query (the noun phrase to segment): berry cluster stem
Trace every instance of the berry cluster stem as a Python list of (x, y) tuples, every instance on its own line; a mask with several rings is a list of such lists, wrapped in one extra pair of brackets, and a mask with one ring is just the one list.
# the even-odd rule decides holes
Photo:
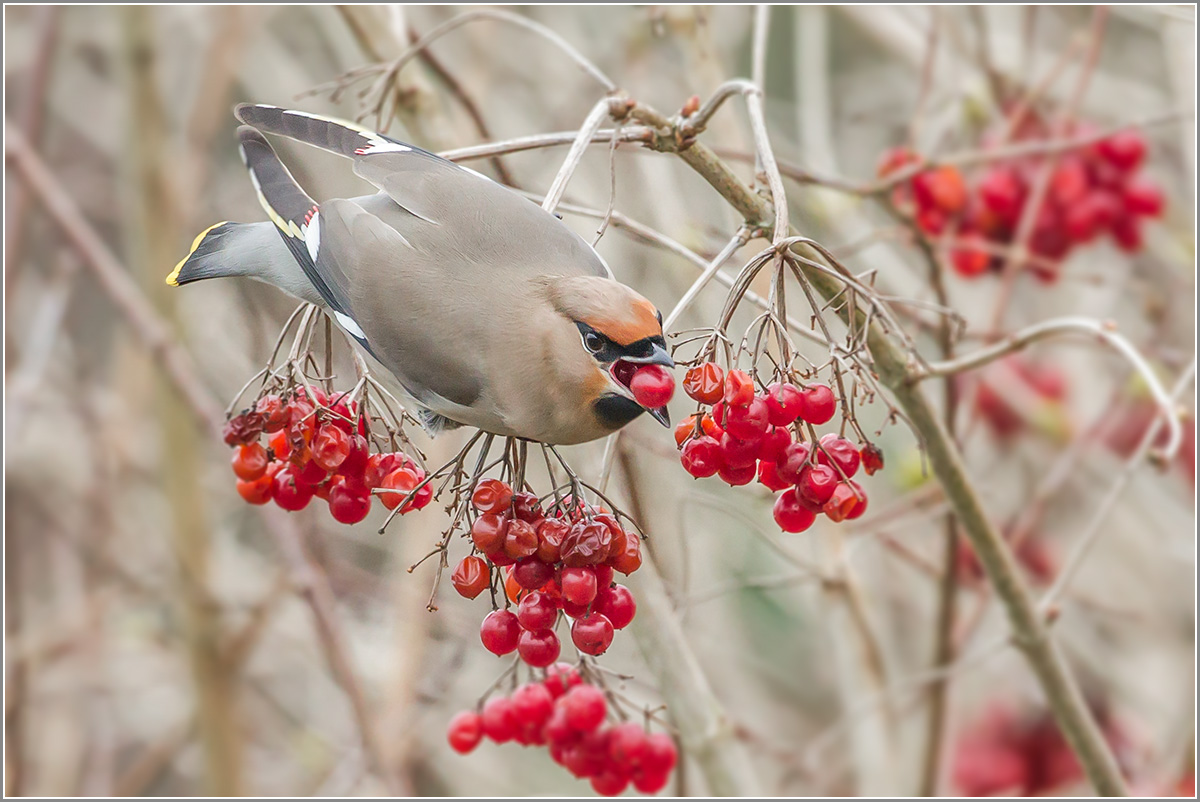
[[(986, 516), (959, 453), (923, 391), (914, 383), (920, 374), (914, 361), (877, 322), (869, 323), (867, 345), (882, 383), (890, 390), (920, 438), (931, 466), (1009, 617), (1014, 642), (1032, 667), (1057, 721), (1097, 792), (1103, 795), (1124, 795), (1126, 790), (1115, 761), (1085, 703), (1081, 693), (1016, 570), (1016, 566), (997, 529)], [(768, 230), (773, 215), (770, 204), (744, 184), (731, 169), (704, 144), (697, 142), (677, 153), (751, 224)], [(803, 261), (799, 266), (808, 282), (827, 300), (843, 292), (843, 282)], [(640, 104), (632, 111), (635, 117), (659, 128), (670, 123), (661, 114)], [(819, 260), (820, 254), (802, 242), (791, 247), (810, 260)], [(670, 138), (658, 137), (660, 147)]]

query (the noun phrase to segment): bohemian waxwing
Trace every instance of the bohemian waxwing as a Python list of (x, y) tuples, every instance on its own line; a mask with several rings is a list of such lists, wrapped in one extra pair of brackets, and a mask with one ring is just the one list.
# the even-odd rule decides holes
[[(365, 351), (390, 372), (419, 407), (419, 417), (431, 433), (465, 424), (496, 434), (555, 444), (574, 444), (602, 437), (629, 423), (643, 411), (619, 376), (627, 378), (631, 370), (616, 370), (621, 362), (673, 366), (661, 329), (662, 316), (646, 298), (616, 280), (596, 251), (552, 214), (478, 172), (350, 123), (277, 107), (243, 104), (236, 107), (240, 152), (270, 223), (218, 223), (200, 234), (166, 281), (173, 286), (222, 276), (247, 276), (265, 281), (298, 298), (322, 306)], [(285, 136), (352, 159), (354, 172), (382, 190), (374, 195), (316, 203), (297, 183), (259, 131)], [(663, 425), (669, 425), (666, 407), (647, 410)]]

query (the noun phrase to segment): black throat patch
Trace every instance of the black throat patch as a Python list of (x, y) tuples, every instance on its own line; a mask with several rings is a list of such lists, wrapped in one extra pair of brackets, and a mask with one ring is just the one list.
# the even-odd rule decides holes
[(634, 419), (644, 411), (642, 407), (632, 400), (616, 394), (606, 394), (597, 399), (593, 405), (595, 413), (602, 424), (607, 428), (614, 430), (621, 428)]

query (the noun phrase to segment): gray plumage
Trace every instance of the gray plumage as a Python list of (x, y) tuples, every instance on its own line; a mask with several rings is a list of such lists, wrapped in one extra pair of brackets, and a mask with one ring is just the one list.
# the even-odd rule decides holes
[[(646, 322), (648, 302), (612, 278), (607, 266), (587, 243), (549, 213), (484, 176), (419, 149), (339, 121), (270, 107), (241, 105), (234, 112), (245, 124), (238, 133), (242, 155), (271, 223), (224, 223), (206, 231), (167, 282), (181, 284), (217, 276), (252, 276), (329, 310), (336, 321), (397, 378), (407, 393), (425, 409), (429, 428), (442, 428), (449, 422), (472, 425), (497, 434), (561, 443), (595, 439), (615, 427), (579, 411), (604, 391), (607, 372), (581, 347), (577, 321), (590, 314), (661, 341), (661, 330)], [(378, 194), (316, 203), (299, 186), (259, 131), (286, 136), (352, 158), (355, 173), (381, 188)]]

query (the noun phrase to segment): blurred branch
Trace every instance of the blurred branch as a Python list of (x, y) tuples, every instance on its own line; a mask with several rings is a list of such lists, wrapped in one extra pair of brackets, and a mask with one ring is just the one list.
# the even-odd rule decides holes
[[(646, 550), (640, 570), (628, 576), (628, 584), (638, 599), (638, 614), (632, 626), (644, 658), (655, 676), (686, 753), (706, 779), (708, 793), (715, 796), (753, 796), (758, 794), (760, 784), (724, 710), (716, 698), (682, 630), (678, 617), (656, 565), (651, 550)], [(645, 525), (648, 521), (640, 496), (643, 480), (628, 450), (617, 445), (617, 455), (629, 495), (632, 514)]]
[[(533, 135), (444, 151), (437, 155), (450, 161), (458, 162), (529, 150), (574, 144), (579, 136), (578, 130), (552, 133)], [(621, 142), (648, 142), (652, 136), (652, 130), (643, 126), (627, 126), (619, 129), (599, 129), (593, 132), (589, 143), (607, 143), (615, 138)]]
[[(17, 131), (6, 126), (5, 148), (6, 154), (82, 258), (85, 266), (92, 270), (101, 287), (122, 314), (123, 320), (133, 328), (137, 341), (149, 350), (197, 419), (215, 437), (219, 437), (224, 417), (221, 406), (199, 379), (190, 356), (175, 342), (166, 325), (100, 237), (84, 218), (71, 197)], [(372, 712), (365, 702), (349, 659), (327, 581), (317, 568), (308, 563), (298, 542), (299, 536), (291, 522), (260, 508), (264, 522), (284, 557), (294, 587), (312, 610), (320, 643), (331, 667), (336, 667), (335, 677), (350, 699), (364, 744), (376, 744)], [(374, 757), (379, 752), (368, 747), (366, 751)]]
[(1083, 335), (1096, 339), (1112, 348), (1127, 360), (1146, 384), (1153, 397), (1168, 428), (1168, 440), (1157, 456), (1164, 461), (1171, 459), (1179, 448), (1182, 437), (1181, 427), (1171, 398), (1150, 366), (1130, 342), (1115, 331), (1115, 324), (1084, 317), (1069, 317), (1045, 321), (1012, 334), (995, 344), (951, 360), (929, 364), (914, 376), (915, 382), (934, 376), (945, 377), (980, 367), (1002, 357), (1023, 349), (1031, 343), (1048, 338), (1072, 335)]
[[(154, 375), (154, 410), (164, 454), (169, 455), (171, 468), (162, 475), (162, 490), (169, 507), (169, 531), (178, 569), (178, 581), (172, 584), (172, 596), (178, 606), (194, 692), (198, 730), (204, 757), (203, 788), (213, 795), (232, 796), (245, 793), (242, 728), (236, 674), (222, 657), (223, 611), (220, 601), (213, 593), (211, 579), (213, 533), (200, 487), (198, 433), (165, 374)], [(171, 263), (181, 232), (183, 213), (170, 168), (167, 115), (159, 87), (162, 68), (160, 39), (154, 34), (159, 12), (151, 7), (124, 8), (122, 18), (125, 70), (130, 99), (126, 113), (126, 133), (139, 144), (124, 151), (131, 203), (123, 227), (131, 260), (151, 287), (157, 285), (160, 319), (168, 337), (179, 327), (171, 297), (165, 294), (166, 287), (158, 280), (162, 265)]]
[(5, 154), (56, 223), (129, 325), (133, 328), (138, 340), (158, 361), (199, 422), (219, 434), (222, 418), (221, 407), (198, 378), (190, 355), (178, 345), (166, 324), (153, 309), (129, 274), (85, 218), (70, 193), (49, 170), (45, 163), (32, 149), (20, 131), (5, 124)]
[[(53, 65), (60, 24), (61, 6), (45, 5), (34, 10), (37, 43), (33, 47), (34, 58), (13, 116), (16, 121), (14, 127), (24, 135), (27, 141), (38, 142), (41, 138), (42, 124), (50, 73)], [(28, 207), (28, 196), (22, 184), (17, 183), (6, 187), (5, 207), (4, 284), (8, 291), (6, 302), (16, 295), (14, 289), (22, 262), (24, 238), (26, 233), (25, 218)]]
[[(1164, 410), (1160, 408), (1159, 414), (1147, 428), (1139, 444), (1116, 477), (1105, 496), (1097, 506), (1053, 584), (1039, 603), (1042, 614), (1051, 615), (1058, 600), (1069, 586), (1091, 548), (1118, 497), (1150, 451), (1161, 430), (1164, 423), (1178, 425), (1173, 405)], [(1196, 363), (1195, 358), (1177, 380), (1168, 398), (1172, 405), (1180, 399), (1195, 379)]]

